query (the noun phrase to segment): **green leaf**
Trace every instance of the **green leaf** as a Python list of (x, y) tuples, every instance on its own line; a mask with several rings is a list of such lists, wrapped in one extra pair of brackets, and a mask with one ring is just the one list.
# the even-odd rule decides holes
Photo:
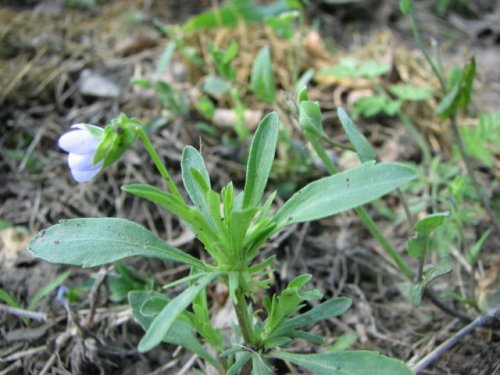
[(472, 57), (467, 65), (464, 69), (463, 77), (463, 81), (461, 87), (459, 99), (458, 103), (458, 107), (462, 108), (466, 108), (469, 104), (472, 91), (473, 82), (475, 77), (476, 69), (476, 64), (475, 59), (476, 58)]
[[(184, 321), (177, 319), (167, 334), (163, 339), (164, 342), (182, 346), (194, 353), (204, 360), (213, 365), (217, 368), (221, 369), (220, 363), (213, 358), (203, 347), (197, 339), (191, 326)], [(166, 304), (168, 301), (167, 297), (160, 293), (149, 291), (135, 291), (129, 293), (129, 302), (134, 316), (145, 331), (147, 331), (153, 321), (153, 317), (146, 316), (141, 312), (141, 308), (148, 299), (154, 298), (158, 300), (164, 299)]]
[(275, 232), (291, 224), (319, 219), (362, 205), (380, 197), (415, 178), (416, 174), (412, 169), (402, 165), (393, 163), (383, 163), (377, 164), (371, 161), (349, 170), (310, 183), (293, 195), (278, 211), (272, 219), (276, 224)]
[(385, 74), (389, 72), (391, 67), (387, 64), (380, 63), (375, 60), (360, 61), (352, 58), (346, 58), (341, 60), (339, 64), (331, 67), (323, 68), (318, 74), (329, 76), (342, 77), (361, 77), (371, 79)]
[(411, 101), (416, 101), (425, 100), (431, 97), (433, 93), (434, 89), (430, 87), (421, 87), (410, 85), (390, 85), (389, 90), (393, 95), (397, 96), (400, 100)]
[(437, 265), (433, 266), (424, 273), (420, 282), (414, 285), (410, 291), (410, 300), (413, 305), (416, 306), (420, 305), (425, 288), (430, 282), (436, 278), (451, 272), (452, 268), (452, 264), (450, 260), (444, 257)]
[[(299, 123), (301, 127), (304, 131), (309, 131), (317, 137), (327, 136), (326, 135), (323, 128), (322, 119), (322, 115), (320, 107), (318, 103), (313, 101), (305, 100), (301, 100), (299, 103)], [(306, 96), (308, 91), (305, 91)]]
[(363, 134), (358, 130), (356, 126), (350, 118), (343, 108), (339, 107), (337, 111), (340, 121), (350, 141), (354, 147), (359, 158), (362, 163), (372, 160), (376, 160), (377, 156), (374, 150), (369, 142)]
[(231, 83), (226, 79), (216, 76), (205, 76), (202, 87), (203, 92), (216, 98), (219, 98), (230, 91), (231, 87)]
[(429, 246), (430, 236), (431, 232), (435, 229), (442, 225), (444, 219), (450, 215), (447, 211), (442, 213), (437, 213), (428, 215), (417, 222), (414, 226), (415, 235), (408, 243), (408, 247), (407, 245), (409, 255), (413, 257), (420, 257), (426, 254)]
[(194, 266), (206, 270), (204, 263), (183, 251), (169, 245), (143, 227), (133, 222), (118, 218), (85, 218), (79, 219), (62, 220), (57, 224), (40, 232), (29, 243), (28, 247), (32, 254), (49, 262), (77, 265), (85, 267), (91, 267), (114, 262), (121, 259), (133, 256), (142, 256), (174, 261)]
[(428, 234), (432, 231), (441, 226), (445, 219), (449, 216), (449, 212), (442, 212), (440, 213), (436, 213), (428, 215), (415, 223), (414, 230), (420, 233), (424, 234)]
[[(209, 244), (215, 242), (217, 238), (211, 227), (210, 222), (206, 220), (199, 210), (193, 208), (188, 206), (173, 195), (153, 186), (142, 184), (130, 184), (130, 185), (121, 186), (122, 190), (149, 200), (163, 207), (186, 222), (190, 228), (196, 235), (206, 246), (210, 247)], [(191, 169), (191, 174), (196, 178), (196, 169)]]
[[(195, 206), (205, 213), (208, 213), (206, 198), (206, 191), (211, 188), (210, 178), (202, 156), (196, 149), (190, 146), (186, 146), (183, 151), (181, 162), (181, 170), (184, 186), (191, 200)], [(203, 180), (203, 186), (202, 186), (194, 180), (193, 175), (190, 170), (192, 168), (198, 171)]]
[(269, 47), (266, 45), (258, 52), (252, 65), (251, 80), (251, 89), (258, 98), (270, 104), (274, 104), (276, 101), (276, 89), (274, 80), (274, 76), (272, 64)]
[(33, 310), (41, 300), (57, 288), (70, 276), (71, 272), (72, 271), (68, 270), (60, 274), (50, 281), (37, 291), (29, 303), (27, 307), (28, 310)]
[(227, 375), (237, 375), (246, 363), (250, 360), (252, 356), (251, 352), (247, 351), (243, 351), (237, 358), (233, 365), (229, 368), (226, 374)]
[(247, 166), (245, 185), (243, 193), (243, 208), (256, 207), (259, 203), (266, 187), (272, 164), (274, 159), (278, 136), (278, 127), (279, 121), (276, 112), (271, 112), (261, 121), (254, 136), (251, 146)]
[(213, 273), (205, 276), (200, 279), (170, 301), (160, 313), (155, 317), (145, 335), (141, 340), (138, 347), (140, 352), (145, 352), (150, 350), (163, 341), (179, 316), (191, 303), (198, 293), (208, 285), (208, 284), (221, 274), (217, 273)]
[(404, 15), (408, 15), (410, 12), (412, 8), (412, 0), (400, 0), (400, 9), (402, 14)]
[(252, 375), (272, 375), (273, 373), (264, 360), (260, 355), (256, 353), (252, 353)]
[(277, 1), (265, 6), (255, 6), (251, 0), (232, 0), (226, 5), (216, 9), (214, 11), (210, 11), (194, 16), (183, 25), (183, 31), (191, 31), (209, 28), (220, 27), (235, 27), (241, 20), (250, 23), (261, 22), (267, 17), (279, 14), (292, 9), (282, 1)]
[(316, 354), (297, 354), (279, 351), (274, 351), (269, 354), (270, 357), (276, 358), (294, 363), (311, 371), (316, 375), (413, 375), (413, 372), (401, 361), (387, 357), (379, 353), (359, 350), (360, 351), (347, 351)]
[(352, 300), (350, 298), (342, 297), (337, 298), (326, 301), (306, 312), (295, 317), (286, 320), (283, 325), (278, 331), (279, 334), (283, 331), (293, 329), (298, 329), (334, 317), (339, 316), (349, 309), (352, 304)]
[(21, 308), (21, 304), (17, 301), (18, 300), (6, 291), (4, 289), (0, 288), (0, 300), (4, 301), (6, 303), (10, 306), (17, 308)]
[(491, 228), (490, 228), (483, 233), (480, 238), (471, 248), (469, 253), (468, 260), (471, 265), (475, 265), (476, 264), (482, 250), (484, 243), (487, 239), (491, 233)]
[(473, 57), (461, 72), (459, 79), (455, 81), (452, 87), (438, 105), (435, 112), (442, 118), (448, 118), (454, 115), (458, 109), (467, 107), (469, 103), (472, 90), (472, 87), (475, 76), (476, 66), (475, 60)]

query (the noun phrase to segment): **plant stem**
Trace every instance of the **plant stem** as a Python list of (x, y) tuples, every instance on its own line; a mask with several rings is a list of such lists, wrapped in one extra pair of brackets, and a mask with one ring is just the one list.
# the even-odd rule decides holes
[[(252, 326), (248, 314), (247, 303), (244, 294), (239, 287), (235, 292), (237, 302), (234, 306), (241, 333), (244, 340), (245, 345), (249, 347), (253, 347), (255, 343)], [(250, 375), (252, 371), (252, 362), (250, 361), (241, 369), (241, 375)]]
[(183, 202), (184, 202), (184, 199), (177, 188), (167, 169), (166, 168), (161, 159), (143, 128), (139, 126), (137, 129), (137, 133), (153, 161), (156, 167), (166, 184), (169, 191)]
[(405, 275), (407, 277), (411, 279), (413, 276), (413, 272), (401, 256), (383, 234), (368, 214), (364, 207), (358, 207), (354, 210), (365, 226), (369, 231), (377, 240), (384, 249), (385, 251), (396, 264), (399, 268)]
[(415, 126), (404, 112), (400, 110), (398, 113), (400, 119), (407, 127), (412, 136), (419, 147), (422, 153), (423, 158), (424, 162), (424, 165), (429, 166), (431, 161), (431, 153), (427, 143), (423, 137)]
[(411, 7), (409, 14), (411, 25), (415, 40), (417, 43), (418, 47), (431, 67), (435, 75), (438, 79), (440, 83), (443, 92), (446, 94), (447, 88), (443, 73), (435, 63), (428, 52), (424, 45), (417, 22), (415, 14), (415, 5), (414, 1), (410, 1), (412, 2)]

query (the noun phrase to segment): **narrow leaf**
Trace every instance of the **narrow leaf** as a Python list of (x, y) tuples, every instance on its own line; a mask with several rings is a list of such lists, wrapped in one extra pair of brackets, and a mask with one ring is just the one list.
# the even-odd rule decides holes
[(243, 208), (254, 207), (258, 205), (261, 199), (265, 189), (275, 154), (278, 136), (278, 117), (276, 113), (272, 112), (264, 117), (259, 125), (252, 142), (247, 167), (245, 185), (243, 193)]
[(374, 161), (365, 163), (358, 167), (310, 183), (293, 195), (277, 212), (273, 219), (276, 223), (275, 231), (292, 224), (319, 219), (362, 205), (380, 197), (415, 178), (416, 174), (413, 170), (400, 164), (390, 163), (375, 164)]
[(363, 134), (359, 131), (354, 123), (350, 118), (343, 108), (339, 107), (337, 111), (340, 121), (350, 141), (354, 147), (358, 156), (362, 163), (372, 160), (376, 160), (377, 156), (374, 150), (369, 142)]
[(442, 258), (439, 263), (433, 266), (424, 273), (422, 279), (419, 283), (415, 284), (410, 292), (410, 298), (413, 305), (416, 306), (420, 305), (423, 294), (426, 287), (430, 282), (436, 278), (446, 274), (452, 271), (452, 262), (446, 258)]
[(39, 232), (27, 246), (34, 256), (38, 257), (50, 262), (77, 265), (85, 267), (91, 267), (114, 262), (121, 259), (133, 256), (142, 256), (174, 261), (191, 265), (206, 270), (204, 263), (190, 255), (178, 249), (167, 244), (145, 228), (133, 222), (124, 219), (114, 218), (86, 218), (63, 220), (46, 230)]
[[(196, 337), (191, 326), (187, 322), (177, 319), (169, 331), (167, 335), (163, 338), (163, 342), (169, 343), (182, 346), (194, 353), (204, 360), (211, 364), (217, 368), (221, 369), (220, 363), (213, 358), (203, 347)], [(145, 331), (148, 330), (154, 318), (142, 314), (141, 309), (147, 300), (153, 297), (159, 300), (167, 298), (161, 293), (149, 291), (134, 291), (129, 293), (129, 302), (134, 316)]]
[(71, 272), (72, 271), (68, 270), (57, 276), (46, 284), (40, 289), (36, 293), (31, 300), (28, 305), (28, 310), (33, 310), (42, 299), (49, 294), (58, 287), (70, 276)]
[(352, 304), (352, 299), (344, 297), (340, 297), (324, 302), (303, 314), (286, 320), (283, 325), (278, 331), (279, 334), (283, 330), (297, 329), (334, 317), (339, 316), (349, 309)]
[(271, 352), (269, 356), (291, 362), (312, 371), (316, 375), (413, 375), (413, 372), (401, 361), (387, 357), (377, 352), (364, 351), (361, 350), (357, 351), (347, 351), (316, 354), (299, 354), (277, 351)]
[(251, 79), (251, 88), (252, 90), (258, 98), (270, 104), (274, 104), (276, 101), (276, 89), (274, 80), (274, 76), (272, 64), (269, 47), (266, 44), (258, 53), (252, 66)]
[(144, 337), (141, 340), (138, 347), (139, 351), (145, 352), (150, 350), (163, 341), (176, 320), (179, 316), (191, 303), (198, 293), (208, 285), (214, 279), (220, 275), (217, 273), (213, 273), (205, 276), (190, 286), (184, 291), (173, 299), (170, 302), (152, 322)]
[(307, 100), (303, 100), (299, 102), (299, 123), (301, 127), (304, 131), (308, 131), (315, 135), (316, 137), (320, 137), (326, 135), (323, 129), (321, 109), (317, 102)]

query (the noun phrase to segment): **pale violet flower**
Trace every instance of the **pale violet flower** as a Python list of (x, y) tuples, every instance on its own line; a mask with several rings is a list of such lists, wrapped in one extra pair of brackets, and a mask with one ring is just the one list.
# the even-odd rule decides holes
[(84, 182), (88, 181), (97, 175), (102, 165), (102, 161), (96, 164), (93, 163), (94, 156), (98, 146), (102, 139), (103, 128), (87, 124), (77, 124), (72, 126), (73, 130), (66, 133), (61, 136), (58, 141), (59, 147), (69, 153), (68, 160), (68, 164), (73, 178), (78, 182)]

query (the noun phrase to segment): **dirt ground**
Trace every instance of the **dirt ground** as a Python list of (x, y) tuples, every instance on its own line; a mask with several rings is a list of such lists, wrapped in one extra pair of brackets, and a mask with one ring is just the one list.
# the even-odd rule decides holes
[[(78, 184), (70, 178), (63, 153), (57, 148), (56, 139), (74, 123), (83, 122), (103, 125), (121, 113), (162, 124), (152, 140), (180, 184), (179, 161), (184, 145), (201, 145), (217, 190), (231, 180), (242, 185), (247, 146), (224, 140), (235, 135), (222, 121), (210, 135), (199, 126), (200, 115), (191, 109), (181, 116), (165, 110), (152, 91), (129, 84), (133, 78), (152, 77), (168, 80), (183, 94), (182, 101), (191, 102), (205, 69), (189, 65), (180, 56), (158, 78), (156, 68), (169, 40), (154, 25), (158, 20), (166, 24), (179, 23), (213, 4), (209, 1), (166, 2), (146, 0), (108, 0), (91, 7), (69, 7), (62, 1), (0, 1), (0, 219), (11, 226), (0, 231), (0, 287), (17, 298), (24, 313), (38, 291), (66, 269), (72, 271), (64, 285), (80, 290), (80, 297), (66, 309), (56, 300), (55, 290), (30, 309), (29, 317), (13, 310), (0, 309), (0, 374), (189, 374), (204, 370), (197, 358), (175, 346), (164, 345), (144, 354), (135, 349), (144, 331), (137, 325), (125, 300), (111, 297), (109, 281), (117, 274), (112, 266), (93, 270), (53, 265), (33, 258), (26, 250), (26, 242), (38, 231), (66, 218), (118, 216), (136, 221), (168, 241), (199, 257), (203, 250), (174, 218), (152, 205), (122, 192), (120, 186), (134, 181), (162, 185), (145, 151), (138, 144), (91, 183)], [(418, 309), (413, 308), (400, 293), (398, 286), (404, 279), (352, 211), (325, 220), (296, 226), (275, 238), (263, 251), (262, 257), (278, 254), (273, 290), (280, 290), (298, 273), (313, 273), (316, 286), (325, 291), (325, 297), (348, 296), (354, 300), (353, 308), (340, 317), (316, 327), (330, 345), (342, 334), (357, 335), (352, 348), (378, 350), (407, 362), (422, 357), (466, 324), (442, 311), (426, 298)], [(304, 49), (304, 69), (338, 61), (340, 54), (381, 57), (406, 68), (411, 81), (418, 72), (420, 79), (436, 85), (417, 51), (407, 21), (399, 15), (398, 1), (363, 0), (335, 6), (329, 1), (310, 1), (307, 17), (321, 21), (321, 33), (310, 33), (294, 47)], [(435, 37), (443, 47), (446, 63), (463, 61), (464, 56), (477, 56), (478, 75), (472, 113), (499, 108), (500, 100), (500, 8), (493, 9), (494, 2), (475, 2), (475, 19), (460, 13), (439, 17), (429, 9), (428, 2), (421, 2), (424, 38)], [(500, 374), (500, 330), (487, 326), (469, 335), (421, 374)], [(395, 121), (379, 117), (371, 122), (361, 122), (362, 129), (376, 146), (383, 160), (420, 161), (420, 156), (405, 128)], [(318, 81), (310, 93), (325, 109), (325, 126), (330, 134), (346, 140), (338, 125), (329, 115), (338, 104), (348, 106), (363, 88), (354, 83)], [(383, 207), (402, 212), (397, 195), (391, 195), (380, 205), (367, 207), (385, 233), (402, 253), (411, 231), (404, 221), (390, 220), (382, 211)], [(132, 259), (122, 262), (160, 286), (186, 274), (186, 268), (157, 260)], [(234, 30), (219, 30), (193, 36), (195, 47), (212, 38), (220, 43), (238, 37), (243, 50), (260, 45), (269, 32), (251, 26)], [(435, 291), (451, 290), (473, 296), (476, 279), (460, 262), (459, 248), (454, 251), (458, 264), (450, 274), (431, 285)], [(431, 142), (434, 152), (450, 157), (448, 134), (427, 120), (430, 106), (415, 107), (413, 120)], [(290, 186), (294, 188), (319, 175), (310, 164), (304, 168), (290, 163), (286, 156), (278, 161), (286, 172), (276, 172), (273, 188)], [(222, 284), (212, 289), (214, 319), (228, 319), (228, 298)], [(485, 244), (482, 261), (486, 270), (499, 259), (500, 239), (492, 235)], [(278, 84), (285, 93), (291, 89), (285, 62), (277, 67)], [(464, 235), (476, 239), (488, 224), (485, 216)], [(298, 130), (284, 121), (287, 131), (301, 150), (306, 148)], [(300, 373), (298, 369), (283, 363), (274, 363), (278, 374)], [(498, 171), (481, 169), (481, 178), (487, 182), (499, 178)], [(251, 114), (258, 119), (269, 108), (255, 101)], [(469, 317), (478, 313), (456, 302), (451, 308)], [(275, 40), (273, 53), (278, 56), (289, 47)], [(248, 76), (249, 62), (242, 59), (239, 66), (242, 77)], [(296, 350), (316, 350), (299, 341)], [(348, 167), (348, 158), (339, 158)]]

